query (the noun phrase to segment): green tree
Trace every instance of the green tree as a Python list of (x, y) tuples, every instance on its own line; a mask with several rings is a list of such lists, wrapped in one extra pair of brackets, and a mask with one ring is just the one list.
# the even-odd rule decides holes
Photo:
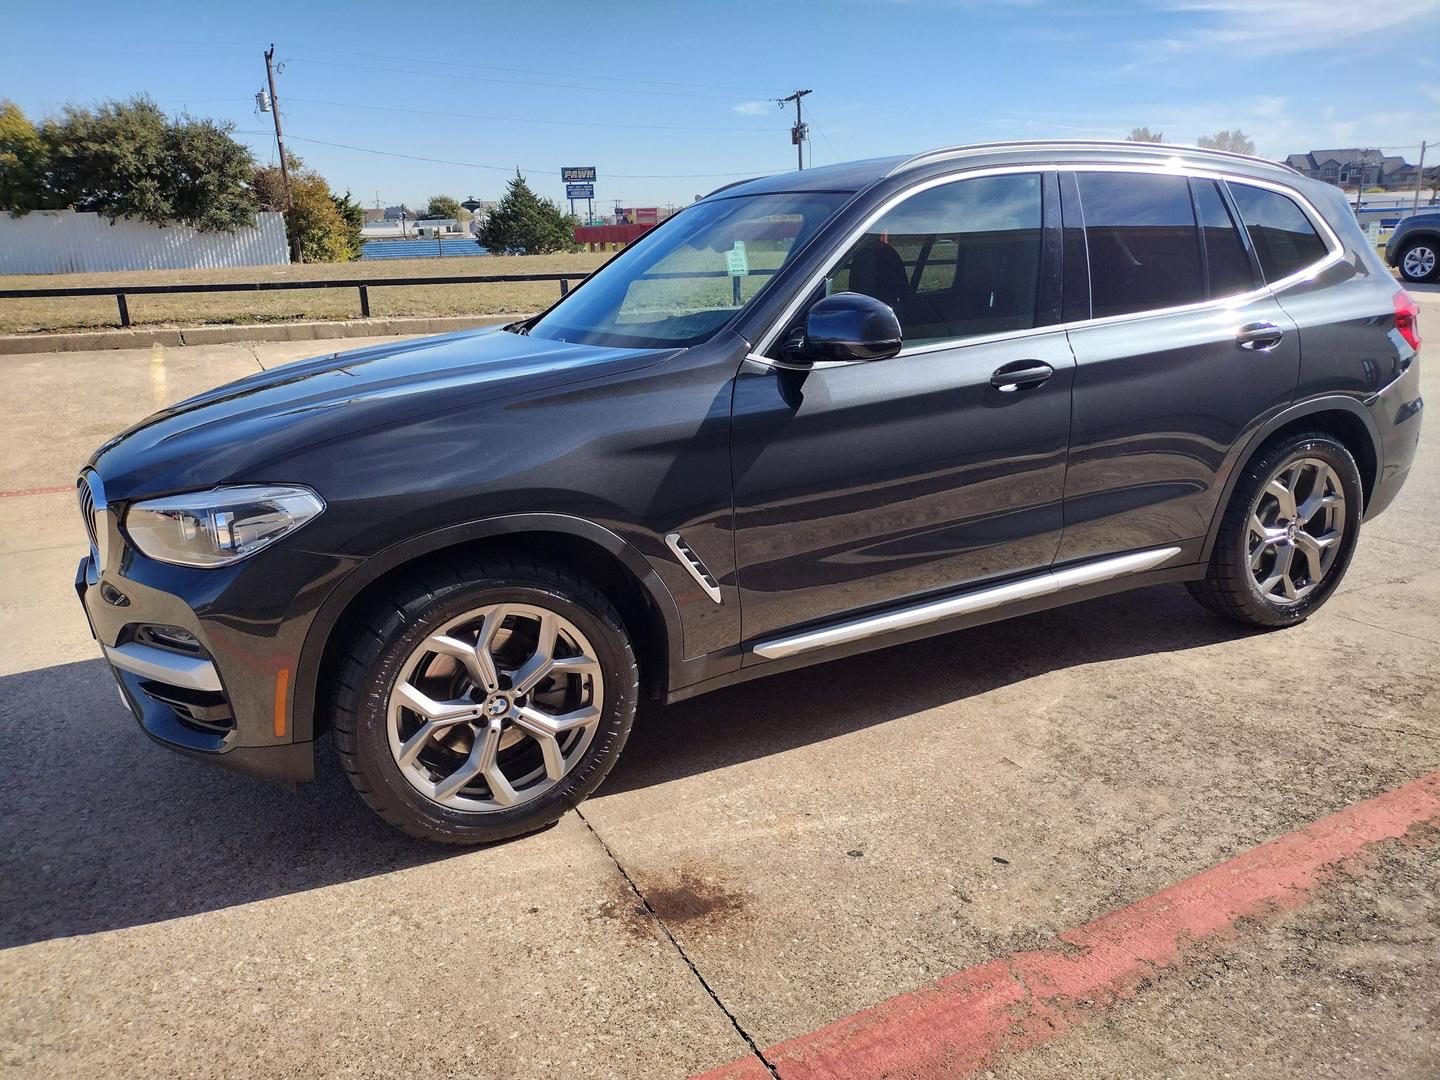
[(576, 249), (573, 237), (574, 219), (567, 215), (551, 200), (538, 197), (517, 171), (500, 202), (489, 214), (478, 237), (478, 242), (490, 251), (505, 254), (545, 254)]
[(1142, 143), (1164, 143), (1164, 132), (1151, 132), (1148, 127), (1139, 127), (1132, 130), (1127, 137), (1127, 141)]
[[(324, 178), (295, 155), (287, 155), (286, 159), (294, 203), (293, 226), (298, 237), (302, 258), (307, 262), (336, 262), (353, 260), (360, 255), (363, 211), (347, 192), (343, 197), (335, 195)], [(262, 209), (284, 213), (287, 209), (283, 182), (278, 165), (261, 166), (254, 171), (252, 186)], [(287, 232), (292, 220), (287, 214)]]
[(46, 167), (39, 205), (100, 213), (113, 220), (129, 217), (164, 226), (178, 221), (208, 231), (230, 231), (251, 223), (257, 206), (248, 185), (254, 167), (251, 153), (232, 138), (233, 124), (188, 117), (168, 118), (154, 102), (142, 96), (123, 102), (108, 102), (95, 109), (68, 106), (59, 119), (45, 121), (40, 130)]
[(464, 220), (468, 218), (468, 215), (458, 201), (452, 197), (443, 195), (435, 195), (430, 197), (425, 214), (427, 218)]
[(0, 208), (22, 213), (46, 207), (45, 175), (46, 171), (44, 144), (39, 131), (14, 103), (4, 99), (0, 104)]
[(1197, 141), (1198, 147), (1235, 152), (1240, 154), (1253, 155), (1255, 151), (1255, 143), (1240, 130), (1233, 131), (1223, 130), (1212, 136), (1201, 136)]
[(347, 260), (359, 259), (363, 248), (362, 238), (364, 218), (364, 208), (352, 196), (351, 192), (347, 190), (343, 196), (337, 196), (332, 192), (330, 197), (345, 225), (345, 244), (347, 252)]

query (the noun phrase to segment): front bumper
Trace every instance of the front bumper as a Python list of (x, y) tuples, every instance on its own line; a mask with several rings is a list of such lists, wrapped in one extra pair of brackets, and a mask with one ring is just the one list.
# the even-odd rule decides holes
[[(268, 779), (299, 782), (314, 778), (312, 718), (295, 716), (292, 705), (297, 681), (314, 675), (297, 669), (302, 645), (316, 609), (337, 581), (354, 566), (356, 560), (272, 547), (236, 566), (207, 571), (149, 561), (126, 544), (112, 522), (97, 540), (108, 547), (103, 558), (96, 549), (79, 562), (74, 587), (126, 704), (148, 737), (170, 749)], [(187, 651), (149, 635), (146, 627), (175, 627), (192, 635), (198, 645)]]

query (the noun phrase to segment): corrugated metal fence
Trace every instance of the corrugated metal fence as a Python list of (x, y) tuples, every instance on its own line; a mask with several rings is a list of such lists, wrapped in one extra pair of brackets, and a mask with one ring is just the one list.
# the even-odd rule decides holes
[(214, 268), (289, 264), (283, 217), (278, 213), (258, 213), (255, 225), (232, 232), (200, 232), (186, 225), (160, 226), (119, 218), (113, 225), (102, 215), (69, 211), (42, 211), (19, 217), (0, 211), (0, 274), (39, 274), (130, 270)]
[(363, 243), (361, 259), (366, 260), (393, 258), (415, 258), (486, 255), (486, 249), (478, 245), (473, 237), (443, 237), (438, 241), (433, 238), (401, 239), (366, 239)]

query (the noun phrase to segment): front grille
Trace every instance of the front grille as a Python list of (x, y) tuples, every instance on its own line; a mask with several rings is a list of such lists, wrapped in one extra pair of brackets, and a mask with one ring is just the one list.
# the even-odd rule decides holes
[(95, 522), (95, 505), (94, 494), (87, 476), (82, 475), (78, 482), (78, 491), (81, 514), (85, 525), (91, 547), (98, 550), (98, 537)]
[(104, 538), (101, 534), (101, 516), (106, 512), (107, 506), (104, 495), (103, 487), (97, 474), (92, 470), (87, 469), (77, 480), (77, 491), (81, 513), (90, 545), (92, 557), (98, 570), (104, 570)]

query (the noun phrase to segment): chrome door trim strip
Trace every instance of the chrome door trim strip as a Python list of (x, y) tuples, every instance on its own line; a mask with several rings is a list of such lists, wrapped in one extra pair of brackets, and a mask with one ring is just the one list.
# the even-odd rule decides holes
[(139, 676), (169, 685), (201, 691), (220, 692), (222, 688), (216, 667), (212, 662), (201, 657), (187, 656), (135, 642), (118, 646), (102, 646), (106, 659), (115, 667)]
[(1014, 602), (1052, 594), (1156, 568), (1181, 553), (1181, 547), (1173, 546), (1108, 558), (1055, 571), (1048, 570), (1024, 579), (954, 597), (926, 602), (895, 611), (854, 619), (803, 633), (764, 641), (752, 647), (753, 654), (766, 659), (779, 659), (800, 653), (856, 641), (892, 631), (928, 624), (958, 615), (985, 610)]
[(673, 532), (666, 535), (665, 542), (675, 555), (681, 564), (690, 574), (715, 604), (722, 604), (722, 596), (718, 584), (703, 563), (678, 533)]

